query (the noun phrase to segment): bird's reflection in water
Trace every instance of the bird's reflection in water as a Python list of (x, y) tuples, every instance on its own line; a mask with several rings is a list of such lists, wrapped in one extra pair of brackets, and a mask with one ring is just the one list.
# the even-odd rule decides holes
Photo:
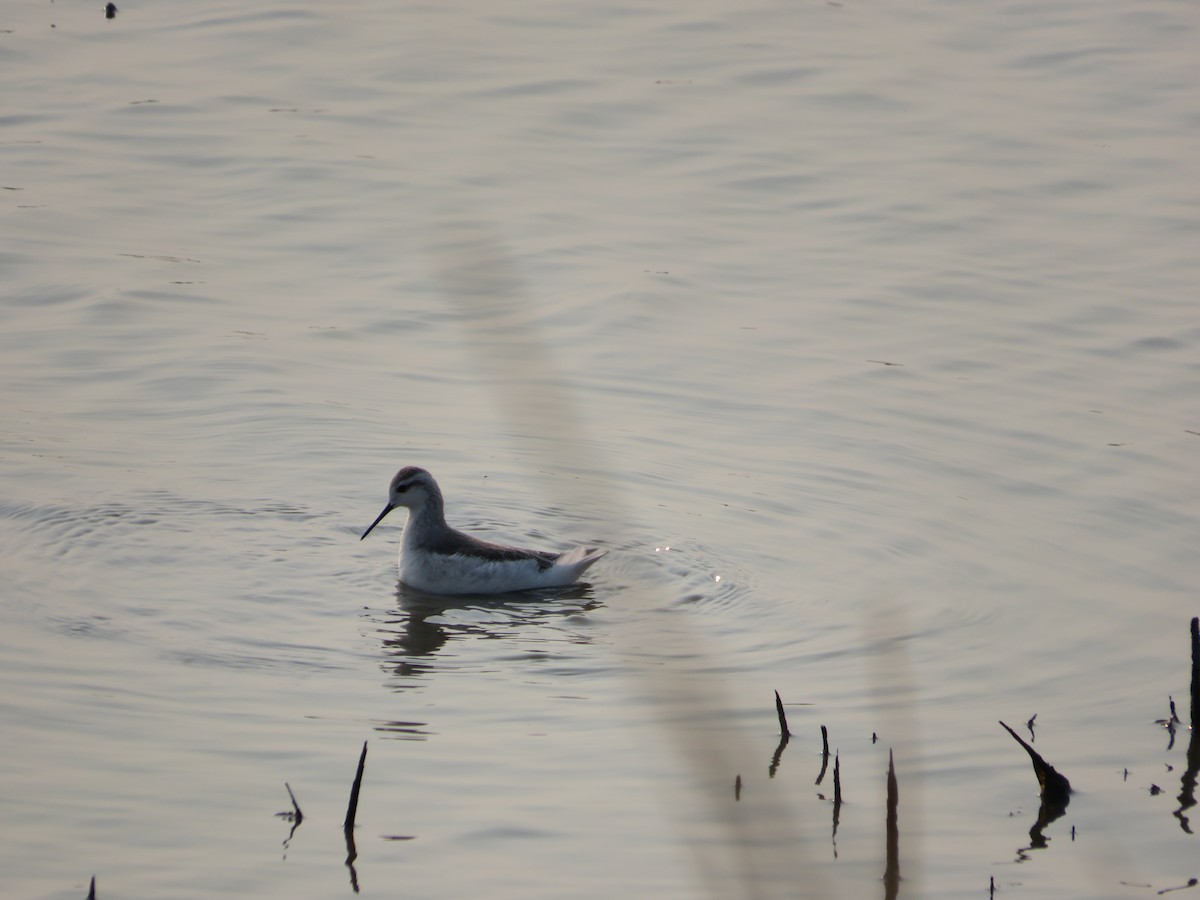
[[(449, 640), (465, 638), (500, 640), (513, 638), (519, 629), (541, 625), (594, 610), (602, 605), (594, 596), (590, 584), (578, 583), (566, 587), (501, 595), (473, 595), (451, 596), (433, 595), (398, 582), (396, 590), (396, 615), (389, 614), (379, 622), (384, 656), (383, 669), (396, 678), (389, 686), (396, 690), (406, 690), (414, 686), (414, 680), (436, 671), (439, 666), (438, 656)], [(589, 635), (576, 632), (565, 638), (573, 643), (590, 643)]]

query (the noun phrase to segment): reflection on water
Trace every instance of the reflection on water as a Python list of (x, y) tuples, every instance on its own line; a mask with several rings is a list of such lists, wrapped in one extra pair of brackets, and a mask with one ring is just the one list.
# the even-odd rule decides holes
[(373, 730), (388, 738), (404, 740), (425, 740), (430, 734), (426, 727), (429, 723), (418, 721), (408, 721), (393, 720), (389, 721), (377, 721), (372, 724)]
[(1187, 763), (1186, 768), (1181, 778), (1181, 790), (1178, 796), (1179, 806), (1174, 813), (1183, 831), (1188, 834), (1193, 833), (1187, 812), (1197, 804), (1196, 796), (1197, 782), (1200, 772), (1200, 722), (1193, 720), (1187, 754)]
[[(520, 630), (550, 624), (556, 626), (568, 617), (594, 611), (602, 606), (588, 583), (508, 595), (458, 595), (451, 597), (427, 593), (397, 581), (395, 593), (399, 614), (379, 621), (378, 631), (382, 637), (384, 671), (396, 678), (389, 683), (393, 690), (402, 691), (416, 686), (413, 679), (428, 675), (439, 667), (435, 658), (452, 639), (502, 640), (512, 638)], [(566, 641), (576, 644), (590, 644), (590, 635), (573, 631), (564, 636)]]

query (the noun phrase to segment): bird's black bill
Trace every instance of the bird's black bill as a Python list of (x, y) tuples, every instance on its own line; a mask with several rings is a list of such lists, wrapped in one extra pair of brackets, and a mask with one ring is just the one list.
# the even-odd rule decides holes
[(361, 536), (360, 540), (364, 539), (379, 523), (383, 518), (395, 508), (392, 504), (388, 504), (382, 511), (376, 519), (364, 532)]

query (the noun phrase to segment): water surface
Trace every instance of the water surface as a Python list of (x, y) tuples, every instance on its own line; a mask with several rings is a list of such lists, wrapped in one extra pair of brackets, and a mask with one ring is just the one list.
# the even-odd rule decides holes
[[(957, 898), (988, 889), (1032, 897), (1141, 897), (1196, 877), (1194, 828), (1178, 800), (1187, 744), (1156, 726), (1173, 694), (1185, 719), (1200, 502), (1200, 360), (1196, 20), (1187, 6), (863, 4), (437, 4), (212, 4), (137, 8), (15, 4), (0, 23), (1, 409), (6, 600), (0, 607), (2, 893), (22, 897), (99, 897), (328, 896), (525, 897), (866, 896), (883, 891), (885, 771), (892, 750), (900, 789), (900, 896)], [(551, 548), (593, 540), (612, 550), (583, 587), (549, 597), (443, 603), (396, 585), (397, 519), (359, 542), (402, 464), (427, 466), (441, 481), (453, 523), (492, 538)], [(1028, 759), (996, 721), (1019, 728), (1035, 714), (1035, 745), (1079, 790), (1042, 849), (1030, 849), (1039, 798)], [(351, 873), (340, 825), (362, 741), (370, 742)], [(817, 785), (823, 724), (838, 755), (843, 798), (834, 834), (831, 775)], [(773, 690), (782, 694), (795, 736), (779, 756)], [(306, 817), (289, 839), (287, 781)]]

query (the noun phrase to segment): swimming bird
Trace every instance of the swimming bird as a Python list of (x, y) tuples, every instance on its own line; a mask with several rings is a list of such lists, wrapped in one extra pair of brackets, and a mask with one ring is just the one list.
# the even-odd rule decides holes
[(434, 594), (490, 594), (569, 585), (577, 580), (584, 571), (609, 551), (594, 547), (580, 547), (561, 553), (528, 549), (483, 541), (450, 527), (445, 520), (443, 496), (433, 476), (423, 468), (408, 466), (400, 470), (391, 480), (387, 504), (359, 540), (364, 538), (396, 507), (406, 507), (410, 516), (403, 532), (399, 563), (400, 580), (409, 586)]

